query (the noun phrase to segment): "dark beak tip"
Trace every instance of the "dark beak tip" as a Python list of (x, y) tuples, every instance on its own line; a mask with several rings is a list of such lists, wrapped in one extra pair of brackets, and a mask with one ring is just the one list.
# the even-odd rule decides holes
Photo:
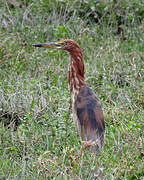
[(32, 46), (37, 47), (41, 47), (41, 45), (37, 44), (32, 44)]

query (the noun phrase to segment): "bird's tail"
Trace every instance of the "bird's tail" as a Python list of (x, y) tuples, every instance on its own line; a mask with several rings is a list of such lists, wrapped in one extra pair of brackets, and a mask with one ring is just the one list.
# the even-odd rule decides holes
[(93, 136), (89, 137), (91, 136), (85, 136), (85, 141), (82, 141), (84, 146), (84, 148), (88, 148), (91, 149), (91, 150), (96, 152), (96, 153), (100, 152), (98, 151), (103, 148), (104, 142), (104, 132), (100, 134), (98, 133)]

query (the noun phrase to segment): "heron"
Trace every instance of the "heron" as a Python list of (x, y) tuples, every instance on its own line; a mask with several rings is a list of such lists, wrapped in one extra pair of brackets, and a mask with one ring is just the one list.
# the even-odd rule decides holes
[(34, 44), (33, 46), (35, 47), (52, 48), (62, 50), (64, 50), (68, 52), (70, 56), (70, 62), (68, 70), (68, 82), (71, 96), (73, 120), (76, 122), (77, 128), (78, 133), (81, 138), (82, 142), (87, 146), (90, 146), (91, 149), (97, 152), (101, 149), (103, 148), (104, 143), (105, 125), (104, 121), (104, 117), (101, 105), (98, 99), (92, 89), (86, 84), (84, 74), (84, 63), (82, 51), (80, 47), (74, 40), (69, 39), (65, 39), (57, 42), (51, 43)]

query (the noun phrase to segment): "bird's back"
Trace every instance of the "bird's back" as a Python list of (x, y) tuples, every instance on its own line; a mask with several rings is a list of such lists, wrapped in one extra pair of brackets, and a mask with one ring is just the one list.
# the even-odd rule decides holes
[(83, 141), (93, 141), (97, 142), (97, 146), (99, 150), (100, 149), (103, 147), (104, 137), (105, 127), (104, 123), (104, 119), (102, 109), (100, 104), (97, 98), (93, 92), (89, 87), (86, 86), (82, 87), (81, 87), (78, 94), (74, 104), (74, 110), (77, 118), (78, 124), (79, 128), (78, 126), (79, 133)]

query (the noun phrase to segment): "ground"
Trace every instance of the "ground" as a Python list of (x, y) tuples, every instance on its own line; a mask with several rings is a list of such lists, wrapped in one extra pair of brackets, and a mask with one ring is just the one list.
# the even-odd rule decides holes
[[(0, 179), (111, 179), (144, 179), (144, 69), (144, 23), (143, 18), (137, 19), (135, 17), (143, 17), (143, 14), (137, 15), (136, 13), (142, 13), (140, 1), (135, 1), (135, 4), (129, 1), (129, 10), (125, 5), (121, 12), (123, 15), (119, 15), (118, 7), (115, 11), (111, 10), (114, 3), (110, 3), (107, 11), (111, 12), (104, 16), (99, 20), (96, 15), (95, 4), (85, 3), (86, 13), (79, 6), (84, 4), (80, 1), (75, 8), (76, 0), (74, 4), (69, 5), (67, 1), (33, 1), (26, 1), (3, 1), (0, 6), (0, 32), (0, 108), (0, 154), (1, 158), (0, 165)], [(85, 76), (87, 84), (92, 88), (102, 104), (105, 119), (106, 129), (104, 148), (98, 155), (92, 154), (89, 150), (84, 148), (77, 133), (75, 124), (72, 120), (72, 111), (69, 114), (70, 96), (67, 79), (67, 70), (69, 62), (69, 55), (65, 52), (54, 50), (33, 48), (31, 44), (47, 42), (54, 42), (65, 38), (70, 38), (78, 42), (83, 51), (85, 64)], [(105, 4), (100, 3), (98, 14), (100, 17), (101, 9)], [(119, 25), (120, 21), (117, 17), (121, 17), (121, 25)]]

